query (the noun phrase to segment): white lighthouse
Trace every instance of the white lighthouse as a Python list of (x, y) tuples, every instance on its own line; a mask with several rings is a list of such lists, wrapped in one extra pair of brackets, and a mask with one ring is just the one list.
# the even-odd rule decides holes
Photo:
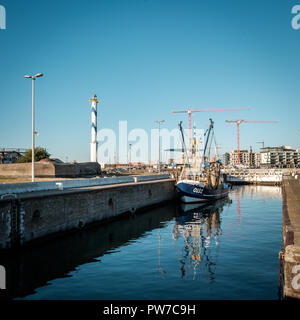
[(97, 162), (97, 149), (98, 145), (97, 138), (97, 104), (98, 102), (96, 94), (90, 99), (92, 111), (91, 118), (92, 123), (91, 134), (91, 157), (90, 161), (93, 162)]

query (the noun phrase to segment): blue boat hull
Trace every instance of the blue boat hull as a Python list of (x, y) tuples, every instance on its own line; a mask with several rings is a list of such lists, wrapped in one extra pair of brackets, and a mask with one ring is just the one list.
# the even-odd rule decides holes
[(195, 183), (190, 183), (180, 182), (175, 186), (181, 201), (187, 203), (205, 202), (209, 202), (224, 198), (228, 196), (230, 188), (228, 184), (224, 183), (221, 188), (215, 189), (209, 189), (195, 181)]

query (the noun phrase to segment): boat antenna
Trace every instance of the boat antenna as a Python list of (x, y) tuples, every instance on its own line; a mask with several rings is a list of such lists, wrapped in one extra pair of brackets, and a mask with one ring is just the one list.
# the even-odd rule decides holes
[(182, 121), (180, 121), (179, 124), (178, 124), (181, 135), (182, 142), (183, 148), (186, 158), (187, 158), (187, 151), (185, 143), (183, 130), (182, 125)]
[(210, 117), (209, 121), (210, 119), (210, 125), (208, 130), (208, 134), (205, 144), (203, 156), (203, 160), (205, 157), (206, 151), (210, 135), (211, 131), (213, 128), (214, 123), (212, 119)]
[(209, 121), (210, 119), (210, 125), (208, 131), (206, 131), (207, 135), (205, 143), (204, 152), (203, 150), (203, 155), (200, 166), (200, 170), (202, 170), (203, 165), (205, 161), (206, 156), (205, 158), (208, 143), (210, 136), (211, 131), (213, 128), (214, 123), (212, 119), (210, 117)]

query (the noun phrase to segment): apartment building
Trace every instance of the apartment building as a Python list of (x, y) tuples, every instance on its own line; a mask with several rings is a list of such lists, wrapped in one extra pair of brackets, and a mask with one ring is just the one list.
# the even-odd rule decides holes
[(258, 167), (260, 166), (261, 158), (260, 153), (254, 152), (250, 152), (247, 150), (240, 150), (240, 163), (238, 163), (238, 155), (237, 150), (233, 150), (227, 155), (229, 155), (229, 159), (228, 164), (231, 166), (243, 165), (249, 167)]
[(269, 147), (261, 148), (261, 166), (264, 167), (282, 167), (286, 168), (290, 167), (291, 168), (300, 166), (300, 149), (293, 149), (289, 146), (279, 146), (277, 147)]

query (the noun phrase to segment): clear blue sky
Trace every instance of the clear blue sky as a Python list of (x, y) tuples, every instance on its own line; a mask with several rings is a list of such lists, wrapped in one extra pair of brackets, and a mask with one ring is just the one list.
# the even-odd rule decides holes
[(7, 15), (7, 30), (0, 30), (0, 147), (31, 148), (31, 82), (22, 78), (26, 74), (44, 73), (44, 77), (36, 80), (36, 127), (39, 133), (36, 144), (47, 148), (53, 156), (66, 160), (89, 161), (90, 151), (90, 106), (89, 99), (95, 92), (100, 100), (98, 116), (99, 128), (111, 128), (117, 130), (119, 120), (128, 120), (128, 129), (141, 128), (148, 130), (155, 127), (154, 119), (166, 119), (164, 126), (170, 129), (175, 128), (181, 119), (187, 128), (187, 115), (171, 115), (170, 110), (183, 109), (189, 106), (202, 108), (217, 107), (251, 107), (250, 111), (192, 114), (198, 128), (207, 127), (209, 116), (214, 118), (217, 142), (222, 145), (221, 153), (236, 148), (236, 125), (223, 122), (228, 119), (279, 120), (279, 124), (241, 124), (241, 148), (249, 148), (250, 144), (257, 152), (260, 145), (255, 142), (263, 140), (267, 146), (284, 144), (299, 148), (300, 128), (300, 32), (291, 28), (291, 8), (300, 1), (278, 0), (129, 0), (59, 0), (0, 0), (0, 4), (5, 6)]

